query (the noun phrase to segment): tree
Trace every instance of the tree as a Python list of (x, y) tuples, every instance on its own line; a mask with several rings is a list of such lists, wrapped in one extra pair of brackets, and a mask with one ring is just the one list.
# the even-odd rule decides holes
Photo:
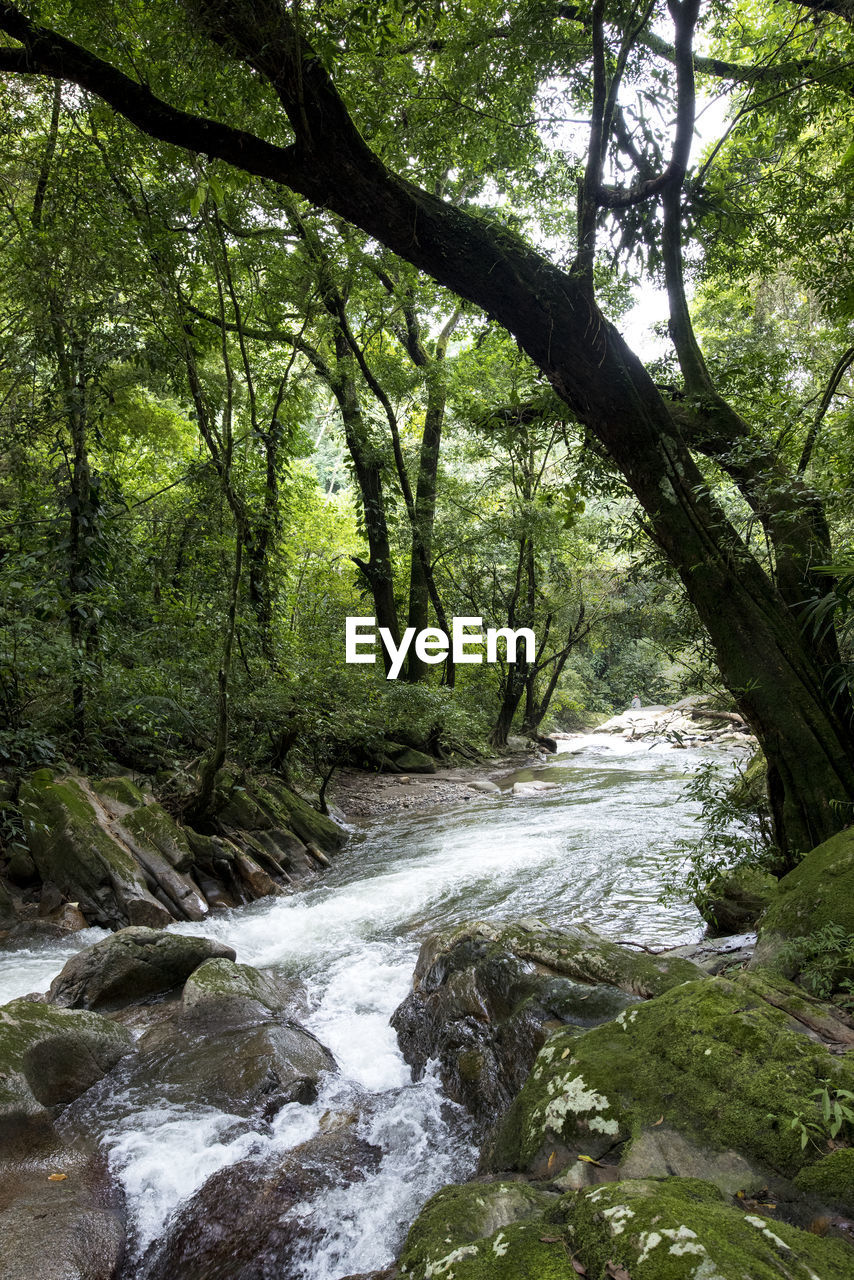
[[(127, 47), (85, 9), (76, 41), (39, 25), (15, 5), (0, 4), (0, 27), (16, 44), (0, 51), (0, 67), (12, 74), (62, 76), (103, 99), (156, 139), (221, 159), (292, 190), (358, 227), (504, 325), (599, 445), (610, 454), (642, 506), (651, 535), (673, 564), (711, 637), (723, 676), (765, 749), (778, 843), (790, 859), (839, 829), (854, 798), (854, 734), (849, 689), (828, 693), (824, 671), (838, 656), (832, 630), (813, 645), (796, 610), (828, 587), (829, 537), (818, 497), (802, 478), (786, 472), (772, 448), (720, 394), (694, 334), (684, 285), (686, 185), (696, 110), (694, 42), (700, 0), (667, 0), (675, 42), (666, 44), (651, 29), (660, 6), (596, 2), (516, 15), (484, 3), (455, 13), (480, 50), (512, 50), (529, 71), (529, 102), (555, 65), (545, 54), (544, 26), (570, 61), (567, 74), (590, 115), (589, 146), (579, 179), (577, 237), (569, 270), (557, 266), (506, 224), (442, 195), (439, 166), (427, 140), (422, 163), (407, 166), (434, 181), (438, 195), (399, 173), (409, 144), (418, 155), (419, 135), (394, 140), (380, 130), (365, 77), (379, 75), (378, 50), (354, 42), (348, 66), (341, 51), (341, 12), (285, 7), (272, 0), (189, 0), (177, 7), (206, 38), (204, 72), (195, 84), (186, 62), (174, 106), (147, 85), (171, 83), (176, 49), (157, 31), (149, 61), (128, 15)], [(674, 343), (683, 384), (676, 401), (663, 394), (597, 303), (597, 236), (603, 218), (614, 218), (652, 245), (666, 278)], [(420, 5), (393, 9), (401, 26), (396, 77), (382, 91), (418, 104), (419, 74), (432, 47), (453, 71), (460, 44), (450, 19)], [(786, 51), (751, 66), (704, 59), (705, 70), (751, 86), (764, 76), (780, 93), (815, 75), (834, 92), (825, 54), (841, 69), (851, 40), (847, 25), (830, 19), (819, 56), (792, 56), (792, 39), (780, 40)], [(731, 477), (760, 520), (774, 553), (771, 573), (750, 552), (712, 494), (694, 456), (708, 453)], [(646, 87), (674, 117), (669, 139), (639, 112), (634, 123), (624, 106), (624, 90)], [(254, 105), (260, 133), (207, 116), (198, 104), (213, 100), (218, 114), (240, 118), (240, 97)], [(850, 17), (847, 0), (791, 7)], [(450, 139), (455, 124), (446, 121), (439, 145)], [(104, 47), (108, 60), (89, 51), (89, 42)], [(629, 182), (608, 181), (631, 169)], [(217, 73), (229, 67), (227, 88)]]

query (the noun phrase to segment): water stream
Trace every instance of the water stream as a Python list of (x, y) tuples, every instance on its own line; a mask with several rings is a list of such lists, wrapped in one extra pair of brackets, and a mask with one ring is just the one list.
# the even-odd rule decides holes
[[(438, 926), (465, 919), (540, 916), (552, 925), (582, 921), (609, 937), (664, 947), (691, 941), (702, 934), (697, 914), (690, 904), (658, 904), (662, 875), (677, 857), (676, 842), (695, 833), (692, 805), (679, 798), (686, 776), (703, 757), (700, 752), (628, 743), (612, 736), (589, 735), (570, 744), (560, 756), (506, 780), (537, 778), (559, 786), (532, 799), (487, 795), (443, 811), (418, 811), (360, 826), (319, 886), (293, 897), (267, 900), (175, 930), (215, 937), (236, 948), (238, 961), (275, 971), (296, 985), (301, 1020), (332, 1050), (340, 1067), (311, 1106), (289, 1105), (264, 1129), (210, 1108), (190, 1112), (151, 1097), (98, 1094), (86, 1120), (100, 1137), (127, 1192), (135, 1257), (161, 1235), (172, 1211), (213, 1172), (249, 1155), (274, 1158), (315, 1134), (330, 1111), (359, 1111), (359, 1133), (383, 1151), (379, 1169), (346, 1189), (327, 1192), (305, 1209), (306, 1218), (324, 1226), (303, 1263), (303, 1280), (328, 1280), (388, 1265), (419, 1206), (441, 1185), (470, 1175), (476, 1158), (464, 1116), (444, 1099), (433, 1076), (413, 1084), (387, 1020), (408, 991), (420, 940)], [(104, 934), (92, 929), (68, 942), (0, 955), (0, 1003), (47, 986), (70, 954)]]

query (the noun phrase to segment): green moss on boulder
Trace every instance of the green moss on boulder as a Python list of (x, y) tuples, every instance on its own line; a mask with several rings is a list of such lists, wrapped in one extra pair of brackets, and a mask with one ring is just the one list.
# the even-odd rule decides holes
[[(560, 1280), (574, 1275), (559, 1230), (544, 1231), (544, 1216), (561, 1203), (560, 1198), (521, 1182), (494, 1182), (445, 1187), (426, 1204), (409, 1231), (400, 1260), (400, 1274), (417, 1280), (443, 1277), (464, 1280)], [(531, 1224), (535, 1224), (520, 1231), (520, 1224)], [(545, 1233), (551, 1237), (544, 1242), (540, 1239)]]
[(95, 1013), (63, 1010), (41, 1002), (22, 998), (0, 1007), (0, 1151), (15, 1146), (28, 1137), (42, 1137), (50, 1128), (50, 1119), (45, 1109), (70, 1102), (99, 1080), (122, 1058), (133, 1050), (133, 1036), (129, 1030)]
[(584, 1190), (564, 1202), (572, 1244), (586, 1268), (587, 1275), (598, 1280), (608, 1275), (608, 1263), (621, 1267), (635, 1280), (847, 1280), (854, 1270), (854, 1251), (841, 1240), (823, 1239), (785, 1223), (733, 1207), (714, 1186), (694, 1179), (668, 1178), (617, 1183)]
[(133, 855), (109, 834), (81, 784), (73, 778), (54, 779), (48, 771), (42, 769), (21, 786), (19, 799), (29, 850), (42, 881), (55, 884), (63, 895), (78, 903), (88, 921), (110, 927), (128, 924), (155, 925), (169, 923), (172, 915), (149, 891), (143, 874)]
[(854, 1090), (854, 1061), (832, 1055), (825, 1046), (806, 1037), (796, 1019), (757, 995), (746, 979), (710, 979), (677, 987), (655, 999), (622, 1012), (614, 1021), (580, 1035), (569, 1031), (556, 1031), (541, 1051), (527, 1081), (492, 1142), (487, 1165), (495, 1169), (523, 1169), (541, 1176), (573, 1162), (579, 1153), (598, 1157), (662, 1120), (700, 1146), (716, 1151), (732, 1151), (786, 1178), (816, 1159), (815, 1150), (801, 1148), (799, 1136), (789, 1125), (792, 1115), (818, 1110), (811, 1093), (823, 1079), (838, 1087)]
[(846, 934), (854, 935), (854, 827), (839, 833), (807, 854), (798, 865), (778, 882), (776, 891), (761, 920), (758, 941), (751, 968), (765, 966), (778, 969), (789, 977), (797, 977), (797, 964), (787, 943), (813, 934), (829, 925), (839, 926)]
[(778, 884), (776, 877), (758, 867), (742, 866), (715, 877), (707, 886), (702, 896), (696, 900), (698, 910), (709, 926), (709, 932), (714, 936), (725, 936), (739, 933), (752, 927), (774, 899)]
[(820, 1200), (827, 1205), (838, 1208), (849, 1214), (854, 1213), (854, 1148), (840, 1148), (825, 1155), (816, 1163), (801, 1170), (795, 1179), (795, 1186), (800, 1190)]
[(250, 966), (236, 963), (229, 959), (219, 958), (205, 961), (190, 976), (183, 987), (181, 1015), (183, 1021), (202, 1021), (207, 1025), (241, 1026), (264, 1021), (282, 1015), (288, 1006), (291, 993), (284, 984)]
[(170, 990), (183, 984), (192, 973), (207, 960), (218, 957), (231, 961), (236, 957), (233, 949), (211, 939), (139, 927), (129, 927), (101, 940), (70, 958), (51, 984), (49, 998), (56, 1006), (116, 1009)]

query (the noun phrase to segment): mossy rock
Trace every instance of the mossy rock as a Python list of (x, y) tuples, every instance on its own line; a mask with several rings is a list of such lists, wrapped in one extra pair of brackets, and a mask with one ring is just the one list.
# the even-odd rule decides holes
[(101, 823), (86, 793), (76, 780), (68, 777), (56, 780), (47, 770), (40, 770), (21, 786), (19, 801), (23, 816), (28, 847), (42, 881), (53, 883), (68, 899), (78, 902), (88, 921), (110, 927), (120, 927), (127, 924), (154, 925), (169, 923), (172, 915), (149, 891), (141, 869), (129, 851), (114, 840)]
[(293, 833), (304, 844), (312, 843), (327, 851), (337, 850), (345, 841), (345, 834), (335, 822), (319, 812), (283, 784), (269, 778), (252, 778), (239, 781), (225, 770), (218, 776), (216, 815), (220, 822), (239, 831), (269, 831), (280, 828)]
[[(549, 1030), (562, 1022), (586, 1028), (611, 1019), (636, 998), (608, 982), (581, 982), (563, 972), (577, 935), (546, 930), (480, 923), (456, 927), (431, 936), (423, 943), (416, 968), (413, 990), (391, 1018), (405, 1059), (420, 1076), (429, 1060), (437, 1060), (445, 1093), (465, 1106), (479, 1123), (492, 1127), (520, 1089)], [(595, 935), (584, 930), (582, 944), (587, 949)], [(683, 971), (695, 977), (698, 972), (689, 964)], [(530, 963), (533, 950), (540, 956), (536, 964)], [(615, 946), (597, 938), (604, 948)]]
[(41, 1002), (21, 998), (0, 1007), (0, 1149), (16, 1145), (29, 1134), (40, 1137), (51, 1128), (46, 1109), (66, 1104), (77, 1097), (102, 1077), (123, 1057), (132, 1052), (134, 1041), (130, 1031), (96, 1013), (62, 1010)]
[(813, 1148), (802, 1149), (798, 1133), (789, 1126), (792, 1115), (820, 1113), (811, 1092), (827, 1079), (832, 1087), (854, 1090), (854, 1060), (832, 1055), (825, 1046), (806, 1037), (795, 1018), (765, 1001), (746, 976), (733, 979), (714, 978), (677, 987), (650, 1001), (622, 1012), (615, 1021), (582, 1034), (555, 1031), (539, 1054), (531, 1074), (493, 1140), (487, 1157), (487, 1167), (555, 1174), (584, 1154), (597, 1158), (661, 1122), (713, 1152), (732, 1151), (780, 1177), (790, 1178), (818, 1156)]
[[(622, 1182), (583, 1190), (564, 1202), (571, 1243), (591, 1280), (602, 1280), (620, 1267), (634, 1280), (846, 1280), (854, 1273), (854, 1251), (840, 1239), (824, 1239), (788, 1224), (734, 1207), (713, 1185), (693, 1179), (669, 1178)], [(466, 1280), (465, 1272), (457, 1272), (457, 1280)]]
[(138, 786), (122, 775), (101, 778), (93, 780), (93, 786), (99, 795), (116, 801), (133, 809), (144, 805), (146, 800), (144, 793)]
[[(633, 1280), (846, 1280), (852, 1273), (854, 1254), (844, 1241), (821, 1239), (807, 1231), (732, 1206), (715, 1187), (695, 1179), (669, 1178), (658, 1180), (639, 1180), (591, 1187), (565, 1197), (529, 1196), (530, 1188), (500, 1183), (488, 1188), (476, 1183), (444, 1189), (426, 1205), (410, 1230), (400, 1258), (400, 1274), (410, 1280), (575, 1280), (579, 1273), (595, 1280), (627, 1275)], [(511, 1210), (493, 1225), (490, 1205), (509, 1197)]]
[(286, 1010), (291, 993), (284, 984), (250, 966), (236, 963), (229, 959), (219, 958), (205, 961), (187, 979), (182, 992), (181, 1017), (185, 1022), (202, 1020), (207, 1024), (238, 1026), (261, 1022), (282, 1015)]
[(774, 899), (778, 884), (777, 878), (758, 867), (742, 866), (716, 876), (706, 887), (702, 895), (695, 900), (701, 916), (707, 922), (711, 936), (726, 936), (739, 933), (751, 928)]
[(827, 1206), (840, 1209), (847, 1214), (854, 1214), (854, 1147), (836, 1149), (825, 1155), (816, 1163), (801, 1170), (795, 1179), (795, 1186), (801, 1191), (819, 1200)]
[(402, 773), (435, 773), (436, 763), (432, 756), (405, 744), (389, 740), (382, 740), (374, 746), (362, 748), (354, 759), (354, 763), (363, 768)]
[[(428, 1201), (410, 1229), (400, 1259), (400, 1274), (413, 1277), (469, 1277), (473, 1280), (562, 1280), (573, 1273), (564, 1248), (554, 1248), (555, 1243), (563, 1244), (563, 1236), (550, 1230), (551, 1242), (539, 1240), (544, 1233), (544, 1216), (562, 1203), (559, 1197), (521, 1182), (494, 1182), (445, 1187)], [(533, 1221), (534, 1225), (523, 1231), (510, 1229)]]
[(72, 956), (51, 984), (49, 998), (53, 1004), (68, 1008), (74, 1007), (116, 1009), (168, 991), (185, 983), (188, 977), (207, 960), (221, 957), (231, 961), (236, 957), (233, 949), (212, 939), (131, 926), (115, 933)]
[(790, 958), (792, 951), (786, 944), (813, 934), (829, 925), (837, 926), (847, 934), (854, 935), (854, 827), (837, 834), (807, 854), (801, 862), (778, 882), (775, 893), (761, 920), (757, 945), (750, 967), (769, 966), (792, 978), (797, 976), (797, 963)]
[(142, 805), (122, 819), (122, 826), (138, 841), (148, 845), (159, 851), (174, 870), (183, 873), (191, 869), (194, 861), (193, 852), (183, 831), (170, 815), (157, 803)]

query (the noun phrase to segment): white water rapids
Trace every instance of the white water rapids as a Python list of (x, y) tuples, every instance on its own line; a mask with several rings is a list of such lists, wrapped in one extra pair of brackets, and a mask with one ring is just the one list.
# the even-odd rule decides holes
[[(162, 1234), (172, 1212), (216, 1170), (250, 1155), (273, 1159), (315, 1134), (328, 1111), (360, 1111), (359, 1134), (384, 1152), (378, 1170), (343, 1190), (328, 1191), (305, 1208), (305, 1217), (322, 1226), (322, 1240), (302, 1262), (304, 1280), (328, 1280), (389, 1265), (421, 1204), (441, 1185), (468, 1177), (476, 1160), (463, 1115), (443, 1098), (433, 1075), (413, 1084), (388, 1019), (408, 991), (420, 941), (431, 930), (461, 919), (539, 916), (552, 925), (583, 921), (610, 938), (664, 947), (692, 941), (701, 934), (696, 911), (687, 903), (664, 907), (657, 902), (664, 870), (674, 863), (676, 841), (695, 835), (694, 807), (679, 797), (687, 775), (703, 757), (699, 752), (629, 743), (609, 735), (589, 735), (565, 744), (560, 756), (505, 780), (536, 778), (559, 783), (558, 789), (530, 798), (487, 795), (449, 809), (384, 817), (355, 831), (318, 888), (218, 914), (202, 924), (175, 925), (176, 931), (213, 936), (235, 948), (238, 961), (275, 971), (295, 984), (298, 1017), (331, 1049), (340, 1067), (311, 1106), (290, 1104), (263, 1130), (216, 1110), (190, 1111), (119, 1091), (90, 1118), (127, 1193), (134, 1257)], [(45, 988), (71, 954), (105, 934), (90, 929), (67, 942), (0, 954), (0, 1003)]]

